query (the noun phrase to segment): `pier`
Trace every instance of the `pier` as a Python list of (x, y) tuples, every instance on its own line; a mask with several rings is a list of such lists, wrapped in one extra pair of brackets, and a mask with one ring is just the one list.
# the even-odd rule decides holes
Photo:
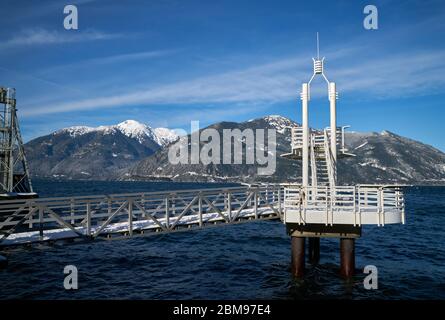
[[(302, 84), (301, 96), (302, 104), (302, 126), (290, 128), (291, 135), (290, 152), (280, 156), (302, 162), (301, 183), (243, 185), (238, 187), (214, 188), (138, 193), (47, 198), (38, 198), (33, 191), (17, 120), (15, 93), (13, 89), (0, 88), (0, 102), (5, 105), (4, 113), (0, 114), (0, 215), (0, 249), (42, 243), (106, 240), (198, 229), (260, 220), (282, 220), (291, 239), (292, 274), (297, 277), (304, 276), (306, 256), (309, 263), (317, 265), (322, 255), (320, 248), (320, 238), (339, 238), (340, 274), (348, 279), (355, 274), (355, 241), (360, 238), (363, 224), (383, 227), (388, 224), (405, 224), (405, 209), (403, 187), (395, 185), (337, 185), (337, 162), (343, 158), (355, 156), (345, 148), (345, 130), (350, 126), (337, 126), (336, 103), (338, 96), (335, 82), (330, 82), (324, 72), (324, 58), (317, 57), (313, 59), (313, 74), (309, 81)], [(309, 107), (311, 83), (316, 76), (322, 77), (327, 84), (330, 115), (329, 126), (321, 130), (314, 129), (309, 126)], [(0, 265), (6, 265), (8, 261), (0, 256)]]
[[(317, 32), (317, 57), (313, 59), (313, 73), (309, 81), (302, 83), (300, 95), (302, 103), (302, 127), (291, 128), (291, 152), (281, 155), (286, 158), (302, 162), (302, 184), (285, 187), (284, 212), (284, 220), (287, 231), (291, 238), (292, 272), (297, 278), (304, 275), (306, 238), (308, 238), (308, 257), (310, 263), (317, 263), (320, 257), (320, 238), (329, 237), (338, 238), (340, 243), (340, 274), (347, 278), (353, 276), (355, 269), (355, 242), (361, 235), (361, 227), (366, 224), (380, 226), (387, 224), (405, 224), (404, 197), (400, 186), (372, 185), (343, 186), (337, 184), (337, 162), (343, 158), (356, 156), (347, 150), (345, 142), (345, 131), (349, 126), (337, 126), (337, 105), (338, 95), (336, 83), (330, 81), (324, 72), (324, 57), (320, 59), (318, 36)], [(311, 96), (311, 83), (317, 77), (321, 77), (326, 84), (329, 107), (329, 126), (322, 130), (317, 130), (310, 127), (309, 122), (309, 103)]]

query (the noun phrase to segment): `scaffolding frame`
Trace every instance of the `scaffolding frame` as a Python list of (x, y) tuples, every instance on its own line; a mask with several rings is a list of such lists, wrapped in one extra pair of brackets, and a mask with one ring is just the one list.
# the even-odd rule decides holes
[(29, 169), (25, 154), (24, 146), (20, 131), (17, 115), (15, 89), (0, 87), (0, 116), (0, 193), (6, 194), (15, 193), (33, 193), (32, 183), (29, 173)]

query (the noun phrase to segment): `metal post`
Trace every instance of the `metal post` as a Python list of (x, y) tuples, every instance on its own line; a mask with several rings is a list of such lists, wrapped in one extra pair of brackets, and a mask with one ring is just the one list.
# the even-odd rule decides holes
[(39, 207), (39, 232), (40, 240), (43, 240), (44, 232), (43, 234), (44, 227), (43, 223), (44, 225), (43, 215), (44, 211), (42, 207)]
[[(331, 151), (334, 162), (334, 166), (336, 164), (337, 156), (337, 137), (336, 110), (336, 102), (337, 96), (336, 89), (336, 85), (334, 82), (330, 82), (329, 85), (329, 90), (330, 112), (330, 117), (331, 143)], [(333, 178), (336, 180), (336, 177)]]
[(258, 189), (255, 189), (254, 200), (254, 209), (255, 219), (258, 219)]
[(74, 219), (74, 200), (72, 197), (70, 200), (70, 211), (71, 219), (71, 223), (73, 226), (75, 222)]
[(87, 202), (86, 205), (87, 213), (86, 211), (87, 217), (87, 228), (86, 232), (87, 236), (91, 236), (91, 206), (90, 202)]
[(301, 277), (304, 275), (305, 263), (305, 238), (303, 237), (296, 237), (292, 236), (291, 239), (291, 253), (292, 275), (296, 277)]
[(202, 213), (203, 215), (202, 208), (202, 196), (200, 192), (198, 202), (199, 219), (199, 225), (201, 228), (203, 224)]
[(383, 227), (385, 224), (385, 217), (384, 194), (384, 189), (380, 187), (378, 193), (379, 191), (380, 203), (380, 222)]
[(303, 187), (307, 187), (309, 182), (308, 178), (309, 172), (309, 130), (308, 103), (309, 97), (308, 84), (303, 82), (302, 87), (301, 97), (302, 101), (302, 124), (303, 136), (302, 165), (302, 183)]
[[(33, 216), (32, 214), (29, 218), (29, 228), (33, 228)], [(29, 209), (27, 210), (31, 211), (32, 209), (31, 203), (29, 206)]]
[(312, 264), (316, 264), (319, 262), (320, 258), (320, 238), (312, 237), (309, 238), (308, 257), (308, 262)]
[(340, 273), (343, 277), (348, 278), (352, 277), (354, 275), (355, 267), (355, 239), (351, 238), (340, 238)]
[[(141, 197), (141, 204), (142, 208), (146, 209), (145, 208), (145, 194), (142, 194)], [(146, 217), (145, 213), (142, 213), (142, 217)]]
[(167, 195), (165, 199), (165, 224), (167, 228), (167, 230), (170, 229), (169, 214), (169, 196)]
[[(9, 175), (8, 182), (8, 190), (10, 190), (10, 192), (13, 192), (14, 182), (14, 144), (15, 146), (14, 139), (14, 130), (15, 110), (15, 103), (12, 103), (11, 106), (10, 114), (11, 118), (10, 120), (9, 137), (9, 155), (8, 157), (9, 161), (8, 166), (9, 170), (8, 175)], [(10, 97), (9, 95), (11, 91), (9, 89), (8, 91), (8, 97), (14, 99), (14, 97)]]
[(228, 190), (227, 197), (228, 208), (227, 209), (229, 221), (233, 220), (232, 219), (232, 213), (231, 196), (231, 192), (229, 191)]
[(132, 236), (133, 234), (133, 201), (131, 198), (128, 202), (128, 226), (129, 236)]
[(354, 220), (354, 226), (358, 225), (357, 224), (357, 220), (356, 203), (356, 189), (357, 188), (353, 187), (353, 204)]

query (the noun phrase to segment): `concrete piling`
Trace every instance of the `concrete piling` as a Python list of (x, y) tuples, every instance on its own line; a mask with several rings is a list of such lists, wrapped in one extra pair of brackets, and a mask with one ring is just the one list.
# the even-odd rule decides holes
[(299, 278), (303, 276), (304, 275), (305, 265), (305, 238), (303, 237), (291, 237), (291, 255), (292, 273), (294, 276)]
[(340, 238), (340, 273), (343, 277), (348, 278), (352, 277), (354, 275), (355, 265), (355, 239), (351, 238)]

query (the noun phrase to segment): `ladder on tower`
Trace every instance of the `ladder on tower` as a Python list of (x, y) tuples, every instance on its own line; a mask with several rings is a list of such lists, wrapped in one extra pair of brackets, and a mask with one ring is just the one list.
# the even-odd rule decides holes
[(316, 132), (311, 134), (310, 149), (310, 158), (312, 186), (335, 186), (336, 182), (336, 167), (334, 158), (331, 151), (330, 142), (330, 137), (329, 130), (325, 129), (323, 133)]

